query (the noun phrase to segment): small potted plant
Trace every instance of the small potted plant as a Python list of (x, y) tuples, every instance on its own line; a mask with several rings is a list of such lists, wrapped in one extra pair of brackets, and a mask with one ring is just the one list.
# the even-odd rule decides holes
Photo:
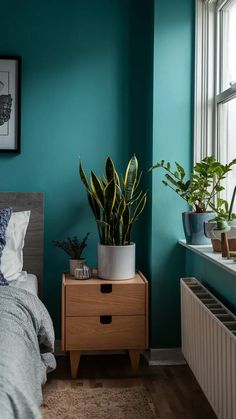
[(138, 163), (137, 159), (134, 155), (129, 162), (124, 177), (118, 175), (114, 164), (110, 156), (106, 159), (104, 176), (98, 178), (92, 170), (90, 176), (90, 184), (80, 162), (80, 176), (88, 195), (88, 200), (97, 224), (100, 241), (98, 245), (98, 277), (106, 279), (128, 279), (135, 276), (135, 245), (131, 240), (131, 236), (133, 227), (143, 210), (145, 206), (147, 198), (147, 194), (139, 189), (140, 181), (142, 173), (138, 171)]
[(224, 188), (221, 184), (221, 182), (232, 169), (232, 166), (236, 164), (236, 158), (229, 163), (224, 165), (217, 161), (214, 156), (209, 156), (196, 163), (187, 181), (185, 171), (179, 163), (175, 162), (175, 168), (172, 170), (170, 162), (165, 163), (164, 160), (152, 166), (150, 170), (157, 168), (162, 168), (165, 172), (165, 178), (162, 182), (174, 191), (192, 207), (192, 211), (187, 211), (182, 214), (183, 224), (184, 231), (187, 243), (193, 245), (200, 245), (209, 244), (209, 240), (204, 234), (204, 222), (211, 220), (215, 217), (216, 210), (214, 202), (215, 198)]
[(226, 221), (230, 228), (230, 231), (227, 233), (229, 249), (231, 251), (236, 251), (236, 214), (232, 212), (234, 204), (236, 195), (236, 186), (235, 186), (230, 203), (230, 204), (225, 200), (221, 198), (217, 198), (217, 204), (215, 208), (216, 216), (211, 220), (204, 224), (204, 230), (206, 237), (210, 238), (212, 243), (213, 249), (216, 252), (221, 252), (221, 240), (220, 233), (216, 229), (217, 222)]
[(83, 250), (84, 250), (87, 245), (87, 241), (89, 234), (88, 232), (85, 237), (81, 240), (76, 236), (72, 237), (73, 238), (69, 237), (65, 240), (54, 240), (53, 242), (54, 246), (58, 247), (59, 248), (66, 252), (70, 257), (70, 273), (73, 277), (74, 276), (74, 272), (77, 267), (82, 264), (84, 265), (86, 264), (86, 260), (81, 258)]

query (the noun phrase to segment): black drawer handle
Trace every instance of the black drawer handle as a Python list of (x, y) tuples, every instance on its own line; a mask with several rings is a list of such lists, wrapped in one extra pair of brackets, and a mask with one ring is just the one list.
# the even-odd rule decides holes
[(103, 315), (105, 316), (100, 316), (100, 323), (103, 324), (111, 324), (112, 322), (112, 316), (108, 315)]
[(112, 284), (101, 284), (100, 289), (101, 293), (111, 293), (112, 291)]

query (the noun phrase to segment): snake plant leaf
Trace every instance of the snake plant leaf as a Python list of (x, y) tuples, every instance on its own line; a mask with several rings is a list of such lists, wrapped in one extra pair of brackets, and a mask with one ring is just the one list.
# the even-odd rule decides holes
[(116, 184), (116, 200), (119, 205), (120, 200), (124, 199), (123, 193), (121, 188), (120, 186)]
[(131, 218), (130, 224), (134, 224), (135, 220), (136, 222), (139, 216), (142, 212), (146, 204), (147, 198), (147, 194), (145, 193), (141, 199), (139, 203), (134, 212), (132, 219)]
[(123, 245), (126, 244), (130, 244), (130, 237), (129, 233), (130, 225), (130, 211), (128, 206), (126, 205), (125, 209), (123, 213), (122, 221), (123, 227), (123, 235), (122, 239)]
[(101, 207), (104, 207), (104, 192), (102, 183), (100, 181), (93, 171), (91, 171), (91, 174), (90, 181), (93, 194), (96, 200)]
[(101, 244), (110, 244), (110, 227), (109, 223), (106, 222), (101, 220), (96, 220), (97, 223), (100, 228), (102, 238), (101, 240)]
[(134, 154), (130, 160), (127, 167), (124, 181), (125, 195), (125, 199), (127, 200), (131, 199), (134, 191), (135, 185), (137, 180), (138, 168), (138, 162), (136, 157)]
[(116, 188), (115, 181), (114, 177), (113, 177), (104, 190), (104, 204), (105, 214), (106, 220), (109, 220), (111, 216), (112, 211), (115, 204), (116, 196)]
[(135, 190), (139, 187), (141, 179), (143, 172), (144, 171), (140, 171), (140, 173), (137, 179), (135, 184), (134, 189)]
[(126, 202), (128, 204), (126, 205), (131, 205), (138, 200), (139, 200), (143, 192), (141, 191), (137, 193), (133, 195), (133, 196), (130, 200)]
[(114, 244), (118, 246), (120, 246), (124, 244), (123, 241), (123, 224), (122, 222), (118, 222), (115, 226), (114, 231)]
[(118, 205), (117, 210), (117, 222), (118, 224), (121, 220), (122, 222), (122, 217), (126, 207), (126, 203), (124, 199), (121, 199)]
[(108, 182), (108, 183), (114, 178), (115, 174), (115, 169), (114, 164), (111, 158), (109, 156), (106, 161), (105, 170), (106, 174), (106, 178)]
[(80, 177), (84, 185), (88, 192), (89, 190), (90, 192), (90, 189), (88, 181), (85, 173), (82, 166), (82, 164), (80, 161), (79, 174), (80, 172)]
[[(100, 208), (96, 201), (90, 193), (88, 193), (88, 200), (93, 213), (95, 218), (95, 220), (100, 219)], [(102, 238), (101, 233), (98, 225), (98, 230), (100, 243)]]
[(129, 225), (130, 221), (130, 210), (128, 206), (129, 205), (126, 205), (123, 213), (123, 222), (124, 226), (125, 224)]
[(121, 187), (119, 176), (116, 170), (115, 169), (114, 175), (115, 173), (115, 180), (117, 187), (121, 188), (119, 187)]
[(100, 217), (100, 208), (97, 202), (93, 196), (89, 192), (88, 195), (88, 200), (91, 208), (95, 217), (95, 219), (99, 219)]

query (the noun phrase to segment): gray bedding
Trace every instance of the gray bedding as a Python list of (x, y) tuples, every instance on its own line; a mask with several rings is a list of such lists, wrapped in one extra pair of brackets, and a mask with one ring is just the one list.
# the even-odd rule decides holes
[(36, 419), (41, 418), (39, 408), (42, 401), (42, 385), (46, 380), (47, 373), (54, 369), (56, 365), (53, 353), (54, 345), (54, 333), (51, 319), (45, 307), (38, 297), (24, 290), (8, 286), (0, 286), (0, 418), (5, 419)]

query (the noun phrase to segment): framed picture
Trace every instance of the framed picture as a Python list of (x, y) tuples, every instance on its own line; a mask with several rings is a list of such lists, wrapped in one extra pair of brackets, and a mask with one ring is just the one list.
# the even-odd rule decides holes
[(4, 57), (0, 56), (0, 153), (20, 153), (20, 85), (21, 65), (21, 61), (20, 57)]

